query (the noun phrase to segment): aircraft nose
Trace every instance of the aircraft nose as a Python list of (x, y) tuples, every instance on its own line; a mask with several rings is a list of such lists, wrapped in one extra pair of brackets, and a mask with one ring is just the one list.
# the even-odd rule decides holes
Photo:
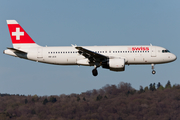
[(172, 57), (172, 61), (175, 61), (177, 58), (177, 56), (173, 54), (172, 55), (171, 59)]

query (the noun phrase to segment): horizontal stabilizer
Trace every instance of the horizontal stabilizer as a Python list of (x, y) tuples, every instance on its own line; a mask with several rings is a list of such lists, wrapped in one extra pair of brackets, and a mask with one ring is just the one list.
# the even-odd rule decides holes
[(6, 48), (14, 52), (19, 53), (27, 54), (28, 53), (14, 48)]

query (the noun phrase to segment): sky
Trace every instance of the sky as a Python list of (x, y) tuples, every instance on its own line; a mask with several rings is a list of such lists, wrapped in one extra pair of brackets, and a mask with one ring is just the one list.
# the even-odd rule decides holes
[[(103, 0), (94, 1), (74, 0), (65, 1), (61, 0), (55, 0), (51, 1), (45, 0), (33, 0), (29, 1), (19, 0), (14, 1), (6, 0), (0, 2), (0, 49), (0, 93), (31, 95), (36, 94), (40, 96), (49, 95), (57, 95), (74, 93), (79, 94), (86, 91), (101, 88), (107, 84), (112, 85), (117, 85), (121, 82), (130, 83), (132, 87), (138, 90), (140, 86), (146, 87), (151, 83), (156, 83), (160, 82), (164, 87), (169, 79), (172, 85), (180, 83), (180, 66), (178, 56), (180, 56), (179, 48), (180, 42), (180, 0), (175, 0), (171, 1), (167, 0), (140, 0), (136, 1), (132, 0), (127, 1), (123, 0), (115, 0), (111, 1)], [(34, 62), (2, 54), (6, 47), (12, 47), (11, 41), (6, 21), (12, 19), (16, 20), (20, 24), (36, 43), (42, 46), (71, 46), (71, 44), (76, 44), (79, 46), (83, 46), (122, 45), (150, 45), (150, 44), (166, 48), (177, 56), (177, 60), (171, 63), (155, 65), (156, 74), (152, 75), (151, 65), (126, 65), (125, 72), (114, 72), (107, 69), (98, 68), (98, 76), (94, 77), (92, 74), (93, 67), (77, 66), (69, 66), (53, 65)]]

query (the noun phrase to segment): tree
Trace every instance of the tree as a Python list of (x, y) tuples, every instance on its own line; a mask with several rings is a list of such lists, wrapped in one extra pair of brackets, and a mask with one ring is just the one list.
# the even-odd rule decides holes
[(164, 90), (164, 87), (161, 85), (159, 88), (159, 90)]
[(140, 86), (140, 90), (139, 93), (143, 93), (144, 91), (142, 86)]
[(38, 101), (38, 99), (39, 99), (37, 95), (35, 94), (36, 95), (32, 96), (32, 102)]
[(171, 84), (169, 80), (168, 81), (165, 87), (166, 88), (171, 88)]
[(107, 96), (105, 94), (104, 98), (107, 99)]
[(152, 87), (154, 92), (155, 89), (156, 91), (156, 84), (154, 82)]
[(48, 101), (46, 97), (43, 102), (43, 103), (45, 106), (47, 102), (48, 104)]
[(161, 85), (160, 82), (158, 82), (157, 87), (158, 90)]
[(96, 101), (100, 101), (102, 98), (101, 94), (100, 96), (99, 94), (96, 99)]
[(51, 96), (49, 100), (49, 102), (55, 103), (57, 101), (55, 97)]
[(86, 101), (85, 97), (83, 97), (83, 100)]
[(32, 98), (32, 102), (35, 102), (35, 100), (36, 99)]
[(80, 97), (78, 95), (77, 100), (78, 101), (80, 101)]
[(153, 91), (153, 87), (152, 82), (149, 86), (149, 88), (152, 92)]
[(26, 100), (25, 98), (25, 104), (29, 103), (28, 102), (27, 98)]
[(149, 90), (147, 85), (144, 89), (145, 92)]
[(156, 90), (155, 83), (152, 84), (152, 82), (149, 86), (151, 91), (152, 91)]
[[(107, 119), (114, 120), (122, 120), (126, 119), (128, 120), (141, 119), (143, 115), (143, 119), (155, 119), (155, 118), (164, 120), (165, 119), (180, 119), (179, 111), (180, 109), (180, 92), (179, 94), (180, 89), (180, 85), (174, 85), (174, 88), (163, 90), (164, 88), (159, 82), (156, 86), (156, 83), (150, 84), (151, 90), (148, 90), (149, 86), (146, 86), (144, 89), (141, 85), (138, 91), (134, 89), (126, 89), (126, 86), (114, 90), (114, 86), (109, 86), (105, 89), (110, 92), (103, 92), (106, 94), (101, 94), (97, 92), (97, 94), (92, 94), (90, 90), (88, 96), (86, 93), (66, 95), (56, 96), (46, 96), (38, 97), (32, 96), (12, 95), (0, 97), (0, 120), (30, 120), (28, 119), (35, 120), (43, 120), (48, 119), (67, 120), (71, 119), (76, 120), (103, 120)], [(119, 90), (119, 93), (116, 95), (112, 94), (111, 90), (115, 92)], [(148, 91), (139, 95), (140, 91)], [(35, 102), (31, 102), (32, 98), (33, 98)], [(58, 102), (52, 103), (57, 100)], [(153, 90), (157, 88), (159, 90)], [(76, 99), (80, 101), (78, 103)], [(170, 82), (167, 83), (170, 85)]]

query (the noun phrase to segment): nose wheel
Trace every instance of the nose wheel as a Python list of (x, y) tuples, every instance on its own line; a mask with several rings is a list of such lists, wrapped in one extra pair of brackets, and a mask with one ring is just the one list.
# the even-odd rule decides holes
[(153, 69), (152, 74), (155, 74), (157, 72), (154, 70)]
[(154, 69), (154, 64), (151, 64), (152, 68), (152, 74), (156, 74), (156, 71)]

